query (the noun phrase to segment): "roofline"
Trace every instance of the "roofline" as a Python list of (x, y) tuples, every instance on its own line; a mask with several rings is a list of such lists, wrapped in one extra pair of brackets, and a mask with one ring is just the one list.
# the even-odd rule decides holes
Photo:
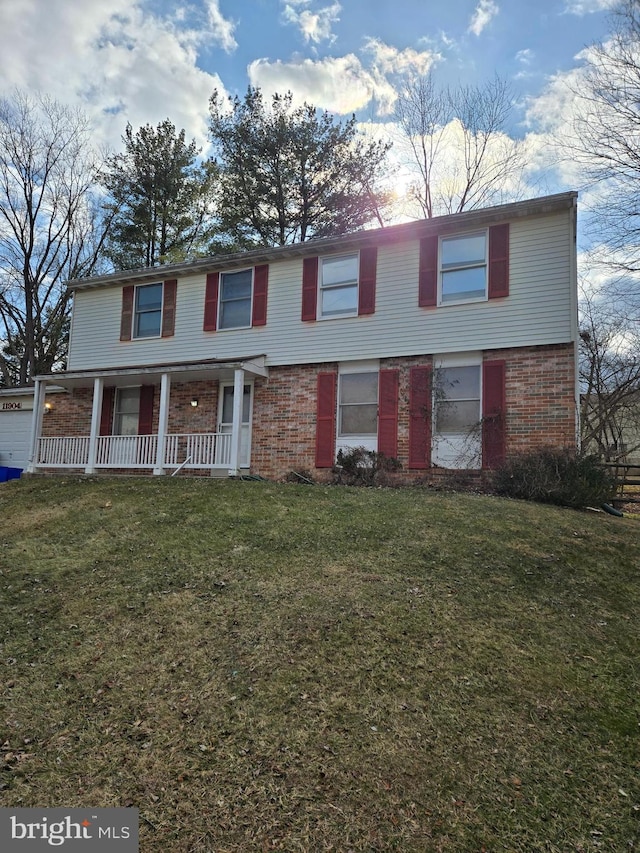
[(232, 254), (214, 256), (191, 261), (133, 270), (127, 270), (84, 279), (78, 279), (67, 282), (68, 289), (74, 291), (132, 282), (154, 281), (188, 275), (203, 274), (286, 259), (336, 251), (353, 250), (369, 246), (401, 242), (424, 237), (435, 233), (439, 234), (492, 224), (496, 222), (552, 213), (576, 207), (578, 193), (571, 191), (492, 207), (473, 210), (379, 228), (360, 231), (334, 237), (321, 238), (284, 246), (258, 248)]

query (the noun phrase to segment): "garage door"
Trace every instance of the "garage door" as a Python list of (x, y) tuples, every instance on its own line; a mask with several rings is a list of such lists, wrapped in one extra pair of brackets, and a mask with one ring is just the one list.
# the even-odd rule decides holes
[(16, 467), (26, 469), (27, 463), (32, 415), (32, 411), (0, 411), (0, 466)]

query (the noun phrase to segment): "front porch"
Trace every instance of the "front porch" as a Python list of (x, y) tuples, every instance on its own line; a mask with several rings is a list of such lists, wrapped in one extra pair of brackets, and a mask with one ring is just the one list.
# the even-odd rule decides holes
[[(173, 474), (180, 470), (209, 471), (213, 474), (237, 475), (250, 464), (252, 389), (254, 378), (268, 376), (263, 356), (231, 362), (212, 361), (203, 363), (58, 374), (40, 377), (36, 380), (29, 464), (27, 470), (33, 473), (44, 470), (80, 470), (88, 474), (103, 470), (149, 471), (156, 475)], [(43, 421), (46, 411), (45, 398), (47, 387), (53, 385), (68, 389), (92, 389), (90, 429), (87, 434), (74, 434), (70, 424), (56, 430), (67, 434), (43, 435)], [(211, 416), (213, 430), (186, 431), (178, 414), (181, 405), (172, 400), (172, 383), (181, 388), (204, 382), (215, 385), (225, 393), (219, 395), (219, 414)], [(104, 404), (119, 390), (135, 388), (159, 388), (159, 402), (151, 402), (152, 416), (147, 414), (143, 420), (142, 411), (136, 412), (135, 431), (118, 428), (124, 421)], [(198, 399), (181, 403), (183, 407), (198, 406)]]

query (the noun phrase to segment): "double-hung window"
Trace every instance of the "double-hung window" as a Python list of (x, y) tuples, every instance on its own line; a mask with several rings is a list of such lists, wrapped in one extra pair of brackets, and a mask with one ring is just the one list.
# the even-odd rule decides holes
[(358, 284), (359, 262), (358, 254), (330, 257), (321, 259), (319, 276), (320, 296), (320, 316), (324, 318), (357, 315), (358, 311)]
[(134, 327), (133, 338), (155, 337), (161, 335), (163, 287), (163, 283), (137, 286), (135, 290), (134, 319)]
[(113, 435), (121, 435), (134, 436), (138, 434), (140, 406), (140, 387), (126, 387), (116, 389), (113, 424)]
[(220, 284), (219, 329), (246, 328), (251, 326), (253, 270), (249, 269), (230, 273), (223, 273), (220, 277)]
[(462, 236), (440, 238), (440, 304), (487, 299), (487, 232), (483, 231)]
[(346, 373), (340, 374), (339, 397), (338, 433), (340, 438), (371, 436), (377, 436), (378, 393), (378, 372)]
[(433, 459), (436, 464), (449, 468), (475, 468), (481, 466), (481, 363), (462, 365), (443, 365), (435, 370), (433, 389)]

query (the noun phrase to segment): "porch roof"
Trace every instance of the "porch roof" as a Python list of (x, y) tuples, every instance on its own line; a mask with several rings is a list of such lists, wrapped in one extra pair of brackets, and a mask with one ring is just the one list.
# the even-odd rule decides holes
[(214, 359), (192, 362), (186, 362), (152, 365), (144, 365), (116, 368), (95, 369), (80, 371), (69, 371), (37, 376), (36, 379), (46, 385), (50, 383), (66, 389), (92, 387), (95, 379), (102, 378), (110, 385), (118, 387), (140, 384), (154, 384), (164, 374), (170, 375), (173, 380), (183, 382), (212, 379), (220, 381), (232, 381), (235, 370), (241, 369), (251, 376), (266, 377), (268, 373), (265, 354), (238, 358), (230, 360)]

